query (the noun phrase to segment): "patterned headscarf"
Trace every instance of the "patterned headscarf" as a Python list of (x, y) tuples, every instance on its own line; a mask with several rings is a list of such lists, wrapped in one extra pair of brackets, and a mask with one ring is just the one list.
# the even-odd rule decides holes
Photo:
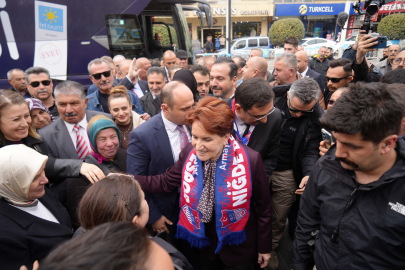
[(45, 111), (50, 115), (51, 121), (52, 122), (56, 121), (55, 120), (53, 116), (46, 106), (38, 99), (32, 98), (29, 98), (25, 99), (28, 105), (30, 113), (33, 109), (40, 109)]

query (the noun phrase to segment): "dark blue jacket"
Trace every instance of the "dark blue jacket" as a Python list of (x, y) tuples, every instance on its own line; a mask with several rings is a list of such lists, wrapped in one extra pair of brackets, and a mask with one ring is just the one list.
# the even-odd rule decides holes
[[(104, 112), (104, 111), (99, 101), (99, 90), (98, 88), (95, 92), (87, 96), (88, 99), (87, 110), (98, 111)], [(140, 103), (137, 97), (130, 91), (128, 91), (128, 95), (130, 96), (132, 103), (132, 110), (139, 114), (144, 114), (144, 112)]]

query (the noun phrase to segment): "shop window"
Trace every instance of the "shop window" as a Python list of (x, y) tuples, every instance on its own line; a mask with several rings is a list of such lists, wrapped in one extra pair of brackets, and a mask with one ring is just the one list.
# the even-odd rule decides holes
[(262, 48), (262, 46), (265, 47), (269, 47), (268, 39), (266, 38), (261, 38), (260, 40), (259, 38), (259, 43)]
[(235, 47), (235, 49), (244, 49), (246, 46), (246, 40), (241, 40), (243, 41), (238, 42)]
[(249, 39), (248, 42), (248, 47), (257, 47), (257, 39), (256, 38), (254, 39)]

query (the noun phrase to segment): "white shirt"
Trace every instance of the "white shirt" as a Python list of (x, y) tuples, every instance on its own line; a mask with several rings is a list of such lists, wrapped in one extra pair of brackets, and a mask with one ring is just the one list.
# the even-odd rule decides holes
[[(181, 149), (180, 135), (180, 131), (176, 130), (176, 129), (178, 125), (166, 119), (163, 113), (164, 112), (161, 112), (164, 125), (169, 138), (170, 143), (172, 151), (174, 162), (175, 164), (179, 158), (179, 156)], [(183, 127), (187, 135), (189, 142), (191, 137), (187, 128), (184, 124)]]
[[(242, 137), (246, 130), (247, 126), (245, 122), (239, 118), (239, 117), (236, 111), (235, 112), (235, 120), (234, 125), (236, 123), (239, 134)], [(252, 133), (254, 131), (255, 125), (250, 125), (249, 129)], [(233, 127), (235, 128), (235, 126)], [(236, 133), (236, 130), (235, 131)]]
[[(80, 135), (82, 135), (88, 147), (89, 153), (91, 149), (90, 147), (90, 144), (87, 132), (87, 128), (88, 122), (87, 123), (86, 113), (84, 117), (78, 124), (80, 127), (79, 131)], [(71, 124), (64, 121), (65, 124), (67, 128), (69, 134), (72, 140), (74, 146), (76, 150), (76, 147), (77, 135), (74, 129), (75, 124)]]
[(303, 77), (305, 77), (308, 70), (308, 65), (306, 69), (304, 72), (303, 72), (299, 74)]
[(165, 69), (167, 77), (167, 82), (170, 82), (168, 70), (165, 65)]
[(138, 82), (134, 85), (133, 92), (138, 96), (136, 97), (141, 98), (143, 95), (144, 97), (144, 94)]
[(47, 220), (51, 222), (59, 223), (59, 222), (53, 214), (39, 201), (38, 200), (38, 204), (36, 206), (32, 207), (22, 207), (10, 204), (13, 206), (19, 209), (37, 217), (42, 219)]

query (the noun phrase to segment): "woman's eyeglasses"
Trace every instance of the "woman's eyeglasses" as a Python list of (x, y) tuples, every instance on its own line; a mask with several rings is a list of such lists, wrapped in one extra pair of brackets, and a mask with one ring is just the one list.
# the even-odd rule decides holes
[(331, 78), (327, 76), (325, 76), (326, 80), (326, 82), (331, 81), (333, 82), (331, 83), (337, 83), (341, 81), (343, 79), (351, 77), (352, 76), (348, 76), (339, 78)]
[(41, 84), (45, 86), (49, 86), (51, 84), (51, 80), (45, 80), (43, 81), (39, 81), (31, 82), (30, 85), (35, 88), (39, 86)]
[(109, 78), (111, 74), (111, 70), (107, 71), (101, 73), (98, 73), (91, 75), (94, 79), (98, 80), (102, 78), (101, 77), (102, 75), (107, 78), (108, 76)]

